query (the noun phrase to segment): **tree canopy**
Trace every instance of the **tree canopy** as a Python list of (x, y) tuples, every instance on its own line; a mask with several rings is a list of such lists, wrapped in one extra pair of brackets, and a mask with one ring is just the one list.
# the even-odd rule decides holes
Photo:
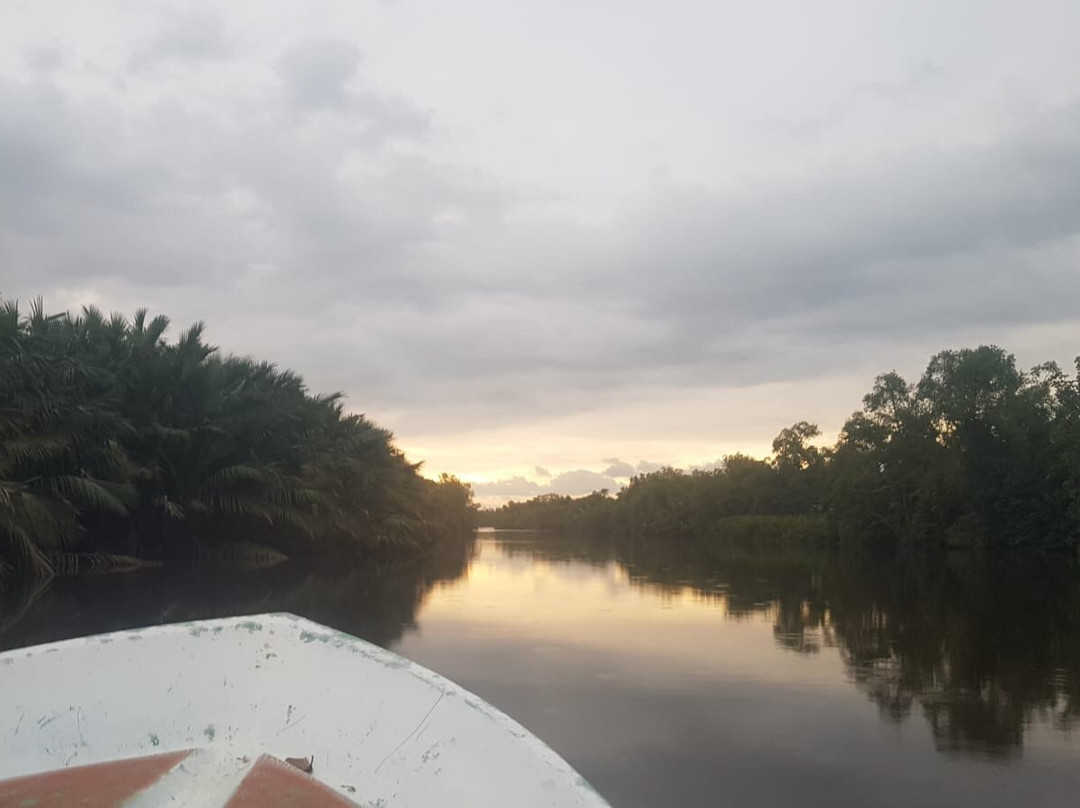
[(472, 524), (471, 489), (454, 477), (426, 480), (393, 444), (391, 434), (362, 416), (345, 412), (341, 394), (312, 395), (299, 375), (247, 357), (225, 356), (203, 340), (204, 324), (196, 323), (170, 342), (166, 337), (169, 319), (140, 310), (130, 319), (86, 306), (80, 314), (47, 313), (38, 299), (24, 315), (15, 301), (0, 301), (0, 567), (49, 574), (52, 554), (63, 549), (122, 553), (155, 558), (196, 557), (224, 543), (250, 540), (293, 553), (326, 553), (384, 544), (419, 546)]
[[(1080, 359), (1072, 376), (1050, 362), (1022, 372), (1011, 354), (993, 345), (973, 349), (945, 350), (932, 357), (919, 382), (911, 384), (893, 371), (877, 377), (861, 408), (847, 419), (834, 446), (814, 445), (821, 432), (816, 425), (803, 420), (781, 431), (772, 443), (772, 457), (762, 460), (738, 454), (725, 457), (719, 469), (685, 472), (671, 468), (635, 477), (617, 495), (590, 502), (587, 527), (604, 526), (638, 534), (703, 536), (716, 531), (723, 520), (737, 516), (819, 514), (841, 540), (887, 544), (1069, 547), (1080, 541)], [(509, 527), (546, 527), (556, 509), (562, 523), (572, 523), (583, 506), (559, 497), (510, 504), (484, 513), (484, 523)]]

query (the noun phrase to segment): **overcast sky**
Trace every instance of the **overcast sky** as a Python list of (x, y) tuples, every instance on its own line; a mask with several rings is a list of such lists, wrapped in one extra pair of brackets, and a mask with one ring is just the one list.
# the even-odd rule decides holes
[(295, 368), (319, 391), (343, 390), (352, 406), (392, 430), (411, 458), (474, 481), (486, 500), (545, 492), (584, 493), (660, 464), (705, 465), (736, 449), (764, 455), (776, 431), (798, 419), (817, 421), (830, 440), (879, 372), (894, 369), (916, 378), (934, 351), (992, 341), (1016, 353), (1021, 364), (1070, 359), (1080, 351), (1080, 8), (1076, 0), (773, 0), (745, 3), (692, 0), (352, 0), (348, 2), (0, 2), (0, 294), (10, 299), (43, 295), (52, 310), (92, 304), (128, 312), (145, 305), (183, 325), (205, 319), (213, 343)]

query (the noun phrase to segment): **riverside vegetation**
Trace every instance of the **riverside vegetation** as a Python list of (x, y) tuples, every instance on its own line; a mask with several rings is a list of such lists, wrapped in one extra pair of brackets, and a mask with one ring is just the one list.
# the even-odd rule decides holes
[(1011, 354), (994, 345), (947, 351), (934, 355), (919, 382), (910, 383), (893, 372), (879, 376), (859, 409), (845, 423), (834, 446), (815, 446), (820, 430), (805, 420), (781, 431), (772, 444), (773, 456), (763, 460), (740, 454), (725, 457), (718, 468), (688, 472), (670, 468), (638, 476), (614, 496), (604, 490), (582, 498), (547, 495), (482, 512), (481, 523), (492, 527), (544, 529), (706, 541), (723, 540), (770, 544), (839, 542), (877, 547), (1076, 548), (1080, 535), (1080, 358), (1072, 376), (1050, 362), (1022, 372)]
[(45, 577), (72, 563), (72, 554), (98, 565), (134, 563), (136, 559), (197, 559), (256, 545), (255, 554), (324, 555), (388, 546), (426, 548), (448, 536), (471, 530), (475, 514), (470, 487), (452, 476), (430, 481), (392, 444), (392, 434), (362, 416), (344, 412), (341, 394), (311, 395), (299, 375), (247, 357), (225, 356), (203, 340), (204, 325), (196, 323), (171, 342), (164, 336), (170, 320), (140, 310), (130, 319), (86, 306), (79, 315), (46, 313), (39, 298), (24, 315), (15, 301), (0, 301), (0, 577)]
[[(168, 319), (139, 310), (131, 320), (87, 307), (78, 315), (46, 313), (39, 299), (24, 315), (15, 301), (0, 301), (0, 578), (18, 574), (37, 578), (71, 566), (73, 554), (95, 565), (228, 554), (256, 542), (259, 554), (322, 555), (389, 546), (420, 548), (471, 528), (476, 518), (470, 487), (451, 476), (429, 481), (393, 446), (391, 434), (359, 415), (345, 413), (340, 395), (312, 395), (299, 375), (249, 358), (223, 355), (204, 341), (202, 323), (168, 341)], [(1050, 362), (1022, 372), (1011, 355), (993, 345), (938, 353), (915, 385), (890, 372), (879, 377), (832, 447), (818, 447), (819, 429), (804, 421), (780, 432), (769, 459), (730, 455), (715, 469), (685, 472), (669, 468), (635, 478), (615, 496), (603, 491), (578, 499), (550, 495), (488, 511), (481, 520), (488, 525), (705, 540), (718, 537), (778, 545), (840, 541), (868, 545), (1075, 548), (1080, 537), (1080, 365), (1072, 376)]]

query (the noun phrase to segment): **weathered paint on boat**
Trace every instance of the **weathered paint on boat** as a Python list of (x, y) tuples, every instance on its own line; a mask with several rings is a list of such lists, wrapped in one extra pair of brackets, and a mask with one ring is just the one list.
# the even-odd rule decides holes
[(224, 804), (220, 796), (233, 794), (264, 752), (278, 758), (312, 757), (315, 778), (361, 806), (519, 806), (523, 808), (604, 808), (606, 802), (558, 755), (505, 714), (443, 677), (382, 648), (293, 615), (275, 614), (155, 627), (73, 640), (0, 654), (0, 779), (114, 760), (197, 750), (137, 799), (137, 804)]

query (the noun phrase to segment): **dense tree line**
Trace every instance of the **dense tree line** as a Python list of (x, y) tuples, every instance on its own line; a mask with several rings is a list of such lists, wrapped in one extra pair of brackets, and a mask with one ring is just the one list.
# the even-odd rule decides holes
[(499, 527), (611, 530), (638, 534), (705, 536), (730, 529), (733, 517), (803, 515), (806, 526), (820, 520), (840, 539), (889, 544), (1075, 546), (1080, 538), (1080, 359), (1074, 376), (1050, 362), (1022, 372), (1011, 355), (994, 345), (981, 348), (943, 351), (932, 358), (922, 378), (913, 385), (893, 372), (879, 376), (858, 410), (845, 422), (835, 446), (821, 447), (812, 443), (820, 434), (817, 426), (803, 421), (783, 430), (774, 440), (772, 457), (762, 460), (740, 455), (726, 456), (719, 468), (686, 472), (670, 468), (636, 477), (613, 497), (602, 491), (584, 499), (550, 496), (485, 512), (481, 522)]
[(16, 302), (0, 300), (0, 569), (49, 574), (54, 552), (71, 549), (155, 558), (196, 557), (226, 543), (255, 542), (289, 553), (327, 553), (385, 544), (424, 546), (447, 534), (471, 527), (474, 514), (469, 487), (451, 476), (430, 482), (393, 446), (391, 434), (360, 415), (346, 414), (340, 395), (310, 395), (300, 375), (248, 358), (222, 355), (203, 340), (203, 324), (195, 324), (170, 343), (165, 336), (169, 319), (139, 310), (131, 320), (86, 306), (79, 316), (46, 313), (39, 299), (24, 316)]

